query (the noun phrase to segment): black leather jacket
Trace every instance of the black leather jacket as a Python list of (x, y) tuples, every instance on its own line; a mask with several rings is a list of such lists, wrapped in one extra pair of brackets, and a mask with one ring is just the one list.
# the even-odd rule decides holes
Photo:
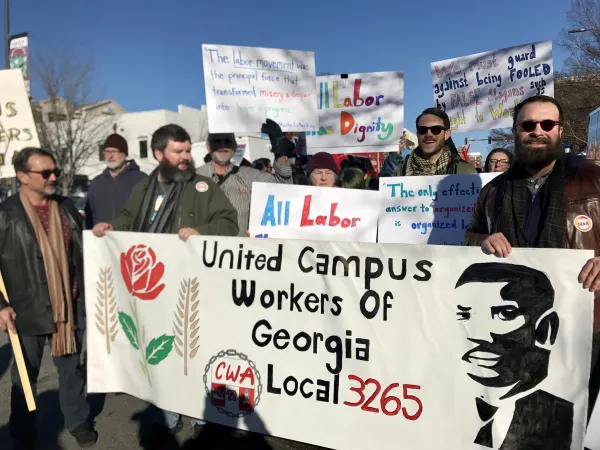
[[(10, 303), (17, 315), (16, 324), (19, 333), (23, 335), (41, 335), (54, 333), (55, 329), (43, 258), (32, 226), (17, 194), (0, 203), (0, 271), (3, 277)], [(71, 256), (75, 272), (73, 275), (78, 284), (79, 296), (73, 302), (75, 321), (79, 328), (83, 328), (85, 313), (83, 290), (84, 286), (82, 231), (82, 219), (72, 202), (68, 198), (56, 196), (56, 199), (65, 212), (70, 224), (71, 234)], [(0, 293), (0, 310), (8, 306), (5, 297)]]

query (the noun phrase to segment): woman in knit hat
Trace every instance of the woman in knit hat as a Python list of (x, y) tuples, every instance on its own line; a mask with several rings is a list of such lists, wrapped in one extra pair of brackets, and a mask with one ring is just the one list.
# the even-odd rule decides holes
[(337, 184), (339, 172), (339, 167), (331, 154), (324, 152), (320, 152), (313, 155), (307, 167), (307, 175), (312, 186), (331, 187), (337, 187)]

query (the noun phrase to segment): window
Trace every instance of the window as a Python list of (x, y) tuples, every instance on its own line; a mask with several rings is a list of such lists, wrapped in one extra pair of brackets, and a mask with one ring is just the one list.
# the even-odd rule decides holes
[(98, 144), (98, 157), (100, 162), (102, 162), (105, 160), (104, 155), (104, 146), (102, 142)]
[(146, 140), (140, 140), (139, 143), (139, 151), (140, 159), (146, 159), (148, 156), (148, 141)]
[(66, 116), (65, 114), (55, 113), (50, 112), (49, 114), (48, 112), (48, 121), (52, 123), (53, 122), (57, 122), (66, 121)]

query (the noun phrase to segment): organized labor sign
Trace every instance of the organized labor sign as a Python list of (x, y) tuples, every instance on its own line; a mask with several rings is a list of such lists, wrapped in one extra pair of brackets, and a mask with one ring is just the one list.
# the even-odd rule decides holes
[(170, 411), (234, 427), (336, 449), (431, 449), (530, 448), (580, 449), (584, 434), (590, 364), (593, 295), (579, 287), (577, 274), (592, 252), (551, 249), (515, 249), (506, 260), (483, 254), (479, 248), (212, 237), (193, 237), (184, 243), (177, 236), (112, 232), (102, 239), (85, 232), (85, 274), (88, 329), (88, 392), (126, 392)]

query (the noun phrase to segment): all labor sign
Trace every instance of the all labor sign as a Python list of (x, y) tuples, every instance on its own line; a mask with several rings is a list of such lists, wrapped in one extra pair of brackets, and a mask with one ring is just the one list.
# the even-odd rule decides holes
[(85, 272), (88, 331), (88, 392), (123, 392), (149, 401), (161, 408), (224, 425), (336, 449), (428, 449), (531, 448), (580, 449), (585, 430), (594, 296), (579, 286), (576, 276), (592, 252), (551, 249), (514, 249), (510, 257), (502, 260), (482, 253), (479, 248), (194, 236), (184, 243), (177, 236), (112, 232), (102, 239), (85, 232)]

